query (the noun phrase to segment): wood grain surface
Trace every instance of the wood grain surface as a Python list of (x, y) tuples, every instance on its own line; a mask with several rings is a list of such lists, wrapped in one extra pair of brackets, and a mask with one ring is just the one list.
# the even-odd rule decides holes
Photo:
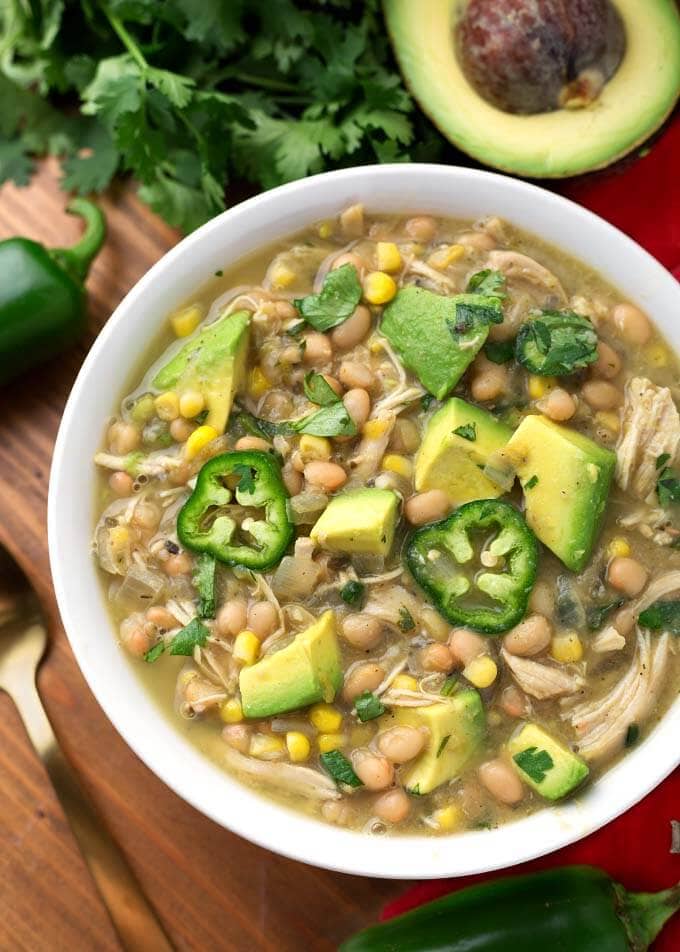
[[(0, 390), (0, 542), (10, 549), (35, 584), (49, 618), (50, 650), (39, 675), (39, 689), (53, 725), (68, 756), (123, 849), (178, 950), (331, 950), (340, 938), (374, 919), (382, 903), (400, 892), (404, 884), (363, 879), (317, 870), (276, 856), (220, 828), (175, 796), (138, 760), (112, 728), (82, 678), (61, 626), (50, 579), (46, 533), (46, 502), (51, 453), (65, 401), (84, 355), (115, 306), (145, 271), (178, 240), (178, 235), (137, 201), (131, 186), (119, 186), (101, 200), (110, 225), (106, 245), (95, 262), (88, 281), (90, 322), (88, 337), (73, 351)], [(9, 697), (0, 692), (0, 950), (44, 951), (118, 950), (118, 944), (54, 795)], [(0, 188), (0, 239), (19, 234), (56, 246), (72, 243), (80, 232), (79, 223), (63, 213), (66, 197), (58, 190), (56, 165), (46, 162), (28, 189)]]

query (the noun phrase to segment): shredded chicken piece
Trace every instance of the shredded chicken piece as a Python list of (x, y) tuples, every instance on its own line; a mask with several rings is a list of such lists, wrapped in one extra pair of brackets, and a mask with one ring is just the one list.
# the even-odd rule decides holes
[(318, 771), (305, 767), (279, 762), (269, 762), (256, 759), (242, 754), (225, 744), (224, 759), (229, 767), (254, 779), (276, 787), (277, 791), (284, 791), (289, 793), (318, 800), (341, 799), (341, 795), (332, 779)]
[(410, 272), (426, 278), (434, 284), (440, 290), (444, 289), (450, 292), (456, 292), (456, 284), (450, 277), (428, 265), (420, 259), (413, 258), (408, 264), (405, 270), (405, 274)]
[(396, 415), (392, 412), (386, 412), (379, 417), (371, 421), (374, 428), (380, 432), (375, 433), (369, 428), (369, 433), (362, 438), (355, 454), (350, 460), (351, 474), (348, 486), (364, 486), (377, 472), (386, 449), (396, 421)]
[(524, 692), (540, 700), (576, 693), (584, 685), (584, 679), (579, 675), (563, 669), (513, 655), (502, 648), (501, 654), (516, 681)]
[(626, 387), (621, 432), (616, 451), (617, 455), (616, 478), (620, 487), (633, 493), (639, 498), (653, 503), (655, 486), (658, 478), (657, 459), (663, 455), (667, 455), (669, 465), (673, 462), (680, 446), (680, 418), (669, 389), (655, 386), (648, 378), (638, 377), (632, 379)]
[(673, 570), (653, 580), (648, 586), (644, 592), (628, 609), (632, 615), (637, 616), (654, 602), (666, 596), (674, 593), (680, 591), (680, 570)]
[(626, 644), (626, 639), (613, 625), (609, 625), (598, 633), (590, 642), (590, 646), (593, 651), (599, 653), (606, 653), (612, 651), (617, 651), (623, 649)]
[(578, 751), (584, 758), (591, 761), (612, 756), (624, 743), (627, 730), (631, 724), (641, 724), (650, 714), (658, 699), (666, 671), (669, 651), (669, 637), (667, 632), (657, 639), (653, 651), (649, 634), (637, 630), (637, 650), (627, 673), (606, 696), (587, 703), (578, 704), (562, 716), (569, 719), (578, 736)]
[[(137, 473), (146, 475), (152, 478), (163, 478), (169, 472), (182, 464), (183, 460), (178, 451), (177, 455), (171, 455), (164, 450), (158, 453), (153, 453), (145, 458), (141, 458), (135, 462), (135, 469)], [(100, 452), (94, 455), (95, 464), (111, 470), (126, 470), (129, 457)]]
[(633, 528), (646, 538), (661, 546), (671, 545), (680, 535), (680, 531), (676, 529), (670, 524), (671, 520), (670, 514), (665, 510), (658, 507), (652, 507), (644, 506), (625, 516), (620, 517), (617, 521), (622, 528)]
[(555, 275), (532, 258), (518, 252), (501, 250), (490, 251), (488, 258), (490, 267), (503, 273), (511, 290), (522, 291), (528, 291), (535, 299), (537, 291), (546, 298), (557, 298), (562, 305), (567, 302), (567, 297), (561, 284)]

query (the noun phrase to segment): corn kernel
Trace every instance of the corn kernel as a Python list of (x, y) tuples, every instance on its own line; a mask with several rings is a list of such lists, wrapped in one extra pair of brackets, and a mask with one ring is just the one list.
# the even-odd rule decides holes
[(178, 312), (171, 316), (170, 321), (172, 327), (175, 334), (178, 338), (189, 336), (197, 327), (201, 320), (202, 315), (201, 308), (197, 305), (192, 305)]
[(138, 424), (144, 424), (154, 416), (156, 412), (154, 398), (152, 394), (148, 393), (137, 399), (130, 413), (131, 419)]
[(376, 271), (368, 274), (365, 279), (364, 284), (364, 297), (370, 304), (379, 305), (385, 304), (394, 298), (397, 290), (397, 286), (393, 278), (384, 272)]
[(179, 400), (177, 394), (173, 391), (168, 391), (156, 397), (154, 402), (156, 413), (160, 419), (169, 422), (175, 419), (179, 416)]
[(270, 382), (260, 367), (256, 366), (250, 371), (248, 383), (248, 391), (251, 397), (258, 398), (262, 396), (270, 388)]
[(326, 753), (332, 750), (343, 748), (347, 743), (347, 739), (345, 735), (336, 733), (323, 733), (318, 735), (317, 740), (318, 749), (322, 753)]
[(190, 434), (186, 442), (186, 455), (187, 459), (192, 459), (209, 443), (218, 437), (217, 429), (209, 425), (205, 424), (200, 426)]
[(249, 751), (250, 755), (254, 757), (267, 760), (274, 759), (280, 759), (280, 756), (286, 751), (286, 746), (282, 738), (267, 734), (257, 733), (251, 739)]
[(326, 239), (330, 238), (333, 232), (333, 226), (328, 222), (322, 222), (318, 228), (318, 234), (321, 239)]
[(381, 419), (368, 420), (364, 425), (362, 429), (362, 434), (370, 439), (375, 439), (383, 435), (388, 427), (391, 425), (391, 421), (385, 418)]
[(231, 698), (222, 702), (219, 707), (221, 720), (228, 724), (238, 723), (243, 720), (243, 712), (241, 704), (239, 700), (235, 698)]
[(418, 682), (416, 678), (410, 675), (402, 674), (398, 674), (391, 683), (391, 687), (401, 690), (418, 691)]
[(435, 250), (430, 256), (428, 260), (428, 264), (433, 267), (441, 270), (446, 268), (451, 264), (461, 259), (465, 253), (465, 247), (459, 244), (443, 246)]
[(281, 289), (291, 286), (296, 279), (297, 275), (289, 268), (283, 264), (279, 263), (272, 270), (270, 277), (272, 287), (276, 289)]
[(130, 534), (129, 530), (126, 526), (118, 525), (108, 530), (108, 538), (112, 550), (119, 551), (127, 546), (130, 538)]
[(372, 354), (376, 354), (381, 353), (384, 349), (382, 342), (378, 338), (374, 338), (369, 341), (369, 350)]
[(407, 458), (397, 454), (388, 454), (383, 457), (381, 465), (382, 469), (395, 473), (406, 478), (410, 478), (413, 473), (413, 463)]
[(377, 262), (379, 270), (385, 272), (397, 272), (402, 266), (402, 258), (399, 250), (396, 244), (392, 242), (378, 242), (376, 252)]
[(205, 407), (205, 400), (203, 394), (198, 391), (187, 391), (180, 395), (179, 400), (179, 411), (181, 416), (187, 419), (192, 419), (202, 412)]
[(489, 687), (495, 680), (497, 676), (497, 666), (493, 659), (486, 655), (481, 655), (471, 660), (463, 670), (463, 676), (476, 687), (481, 689)]
[(439, 829), (446, 832), (454, 830), (461, 824), (463, 817), (461, 808), (454, 804), (449, 804), (448, 806), (435, 810), (433, 814), (433, 818), (437, 824)]
[(301, 436), (299, 444), (299, 451), (302, 461), (306, 463), (315, 460), (326, 460), (330, 459), (332, 452), (331, 442), (327, 438), (304, 434)]
[(612, 433), (617, 434), (620, 429), (620, 422), (618, 413), (611, 411), (600, 411), (595, 414), (595, 419), (598, 424), (604, 427)]
[(558, 662), (564, 664), (576, 662), (580, 661), (583, 655), (583, 646), (581, 640), (576, 632), (563, 632), (554, 636), (551, 642), (550, 655)]
[(260, 641), (253, 631), (243, 630), (236, 637), (233, 643), (233, 650), (232, 655), (234, 659), (247, 666), (253, 665), (259, 656), (260, 646)]
[(609, 543), (607, 547), (607, 553), (609, 558), (622, 557), (627, 557), (631, 555), (631, 548), (627, 540), (623, 537), (614, 537)]
[(336, 732), (340, 729), (342, 722), (342, 713), (330, 704), (321, 703), (311, 706), (309, 713), (309, 720), (321, 733), (332, 733)]
[(653, 366), (659, 368), (667, 366), (668, 362), (668, 350), (662, 343), (651, 343), (645, 350), (645, 355), (649, 363)]
[(286, 745), (291, 762), (302, 762), (308, 759), (311, 749), (310, 741), (302, 732), (296, 731), (290, 731), (286, 733)]
[(529, 396), (533, 399), (540, 399), (556, 387), (558, 381), (553, 377), (546, 377), (534, 375), (530, 375), (528, 382), (528, 388)]

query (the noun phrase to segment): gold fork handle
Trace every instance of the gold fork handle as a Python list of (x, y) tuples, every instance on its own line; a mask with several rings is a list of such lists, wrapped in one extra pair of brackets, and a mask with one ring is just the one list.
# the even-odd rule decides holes
[(42, 760), (122, 945), (127, 952), (172, 952), (173, 947), (121, 851), (114, 841), (80, 784), (73, 769), (62, 753), (35, 686), (31, 683), (20, 690), (15, 686), (12, 693), (34, 747)]

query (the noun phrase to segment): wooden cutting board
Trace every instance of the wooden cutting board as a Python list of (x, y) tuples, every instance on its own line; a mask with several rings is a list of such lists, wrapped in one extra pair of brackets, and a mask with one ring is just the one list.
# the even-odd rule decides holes
[[(51, 453), (65, 401), (88, 347), (120, 300), (150, 266), (178, 240), (178, 235), (137, 201), (132, 186), (118, 186), (101, 200), (110, 226), (106, 243), (89, 277), (90, 332), (79, 348), (0, 390), (0, 542), (10, 549), (35, 585), (49, 618), (50, 650), (39, 675), (39, 689), (53, 725), (66, 752), (123, 849), (178, 950), (331, 950), (342, 937), (374, 919), (382, 903), (400, 893), (404, 885), (330, 873), (277, 857), (215, 825), (173, 794), (137, 759), (110, 725), (82, 678), (61, 626), (50, 579), (46, 533), (46, 504)], [(0, 692), (0, 950), (105, 952), (120, 948), (40, 763), (32, 749), (10, 699)], [(72, 244), (81, 230), (77, 221), (64, 214), (65, 196), (59, 191), (57, 165), (46, 161), (29, 188), (0, 187), (0, 239), (18, 234), (55, 246)]]

